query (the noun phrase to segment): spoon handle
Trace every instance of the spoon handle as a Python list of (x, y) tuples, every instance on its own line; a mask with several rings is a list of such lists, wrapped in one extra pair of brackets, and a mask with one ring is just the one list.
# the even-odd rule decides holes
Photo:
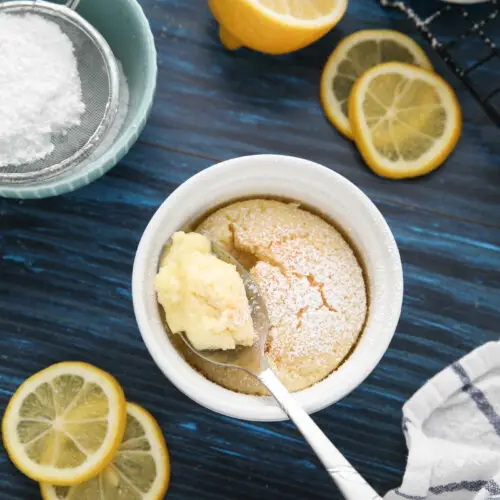
[(317, 455), (346, 500), (381, 500), (381, 498), (332, 443), (282, 384), (271, 369), (267, 368), (257, 377), (264, 384), (297, 427)]

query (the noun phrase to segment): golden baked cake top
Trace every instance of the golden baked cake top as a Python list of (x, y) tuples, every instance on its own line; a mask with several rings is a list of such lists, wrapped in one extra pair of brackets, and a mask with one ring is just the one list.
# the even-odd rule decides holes
[[(294, 204), (262, 199), (251, 199), (226, 206), (209, 215), (196, 229), (220, 243), (249, 269), (260, 288), (267, 305), (271, 324), (271, 328), (266, 351), (269, 362), (287, 388), (292, 391), (303, 389), (321, 380), (338, 367), (356, 343), (364, 324), (367, 311), (367, 295), (362, 269), (351, 247), (337, 229), (320, 217)], [(219, 370), (196, 363), (209, 378), (222, 385), (241, 392), (262, 393), (260, 387), (249, 377), (234, 370)]]

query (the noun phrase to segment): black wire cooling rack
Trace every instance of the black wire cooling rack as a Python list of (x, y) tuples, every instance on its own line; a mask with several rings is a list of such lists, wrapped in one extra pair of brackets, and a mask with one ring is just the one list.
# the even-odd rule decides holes
[(483, 107), (496, 125), (500, 127), (500, 0), (491, 0), (485, 3), (471, 5), (446, 3), (440, 0), (379, 0), (382, 6), (399, 10), (405, 14), (431, 46), (457, 75)]

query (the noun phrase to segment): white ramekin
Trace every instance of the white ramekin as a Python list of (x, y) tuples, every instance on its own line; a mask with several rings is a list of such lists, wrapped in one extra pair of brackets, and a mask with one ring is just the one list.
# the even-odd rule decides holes
[(173, 232), (196, 220), (205, 213), (218, 206), (243, 197), (274, 196), (292, 199), (314, 208), (336, 223), (346, 234), (356, 248), (366, 271), (370, 298), (369, 314), (365, 328), (357, 347), (345, 363), (328, 377), (310, 388), (296, 393), (296, 398), (308, 412), (315, 412), (336, 402), (356, 388), (374, 369), (386, 351), (393, 336), (400, 316), (403, 293), (403, 280), (400, 256), (395, 240), (384, 218), (368, 197), (344, 177), (318, 164), (302, 159), (284, 156), (261, 155), (237, 158), (213, 166), (192, 177), (172, 193), (158, 209), (144, 232), (135, 257), (132, 282), (133, 301), (136, 318), (144, 341), (151, 355), (159, 367), (175, 386), (196, 402), (216, 412), (238, 418), (250, 420), (275, 421), (287, 418), (272, 399), (235, 393), (211, 382), (191, 367), (172, 346), (164, 329), (157, 305), (154, 287), (154, 280), (162, 247)]

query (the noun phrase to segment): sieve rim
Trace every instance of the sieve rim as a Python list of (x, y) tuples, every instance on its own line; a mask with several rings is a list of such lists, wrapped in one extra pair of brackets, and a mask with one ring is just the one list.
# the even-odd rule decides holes
[(54, 165), (48, 166), (42, 169), (31, 172), (2, 173), (0, 168), (0, 182), (13, 185), (21, 185), (25, 183), (42, 182), (56, 178), (70, 170), (77, 170), (78, 165), (95, 151), (116, 118), (119, 107), (120, 92), (119, 74), (117, 62), (113, 52), (104, 37), (92, 25), (76, 12), (65, 5), (56, 4), (43, 0), (12, 0), (0, 1), (0, 13), (42, 13), (70, 22), (74, 27), (85, 33), (92, 41), (100, 53), (105, 64), (109, 83), (110, 97), (103, 111), (103, 116), (94, 132), (88, 139), (85, 144), (70, 156)]

